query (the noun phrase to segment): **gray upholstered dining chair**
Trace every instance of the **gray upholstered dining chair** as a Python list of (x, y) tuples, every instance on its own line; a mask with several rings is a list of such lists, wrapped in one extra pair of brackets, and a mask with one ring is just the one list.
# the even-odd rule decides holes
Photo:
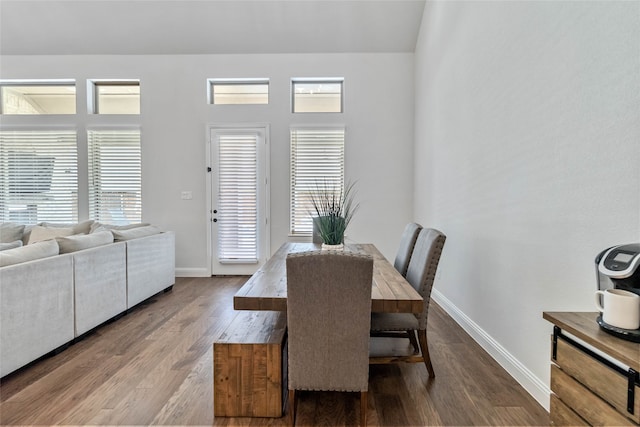
[[(401, 338), (409, 338), (417, 352), (418, 342), (422, 357), (418, 361), (423, 361), (431, 378), (435, 376), (428, 349), (426, 332), (428, 311), (431, 291), (434, 281), (437, 268), (446, 238), (443, 233), (435, 229), (423, 228), (419, 233), (409, 264), (406, 275), (407, 281), (423, 296), (424, 304), (422, 312), (418, 314), (406, 313), (372, 313), (371, 336), (393, 336)], [(369, 363), (385, 363), (401, 361), (417, 361), (416, 357), (372, 358)], [(416, 343), (416, 333), (418, 338)]]
[(419, 233), (423, 227), (417, 223), (408, 223), (405, 228), (401, 236), (400, 243), (394, 262), (394, 268), (404, 276), (406, 276), (406, 274), (412, 253)]
[(368, 380), (369, 376), (369, 337), (371, 314), (371, 292), (373, 269), (372, 256), (344, 251), (311, 251), (288, 254), (286, 261), (287, 283), (288, 365), (289, 411), (291, 425), (295, 425), (296, 401), (296, 390), (315, 390), (361, 392), (360, 416), (361, 425), (366, 425)]

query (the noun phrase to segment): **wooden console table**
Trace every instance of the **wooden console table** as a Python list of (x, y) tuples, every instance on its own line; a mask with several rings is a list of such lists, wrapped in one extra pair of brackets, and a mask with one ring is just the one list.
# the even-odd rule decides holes
[(552, 337), (551, 394), (551, 425), (595, 425), (640, 426), (640, 344), (620, 339), (601, 330), (596, 321), (597, 313), (569, 312), (544, 312), (542, 317), (555, 325)]

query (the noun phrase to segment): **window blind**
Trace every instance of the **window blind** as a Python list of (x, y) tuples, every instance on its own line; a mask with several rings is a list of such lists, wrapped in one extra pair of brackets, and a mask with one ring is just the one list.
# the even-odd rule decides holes
[(121, 130), (88, 130), (88, 144), (89, 160), (88, 164), (89, 180), (89, 210), (90, 218), (100, 222), (115, 224), (126, 224), (140, 222), (142, 217), (141, 174), (141, 157), (140, 130)]
[(312, 207), (310, 195), (315, 187), (319, 184), (327, 188), (343, 189), (344, 185), (344, 152), (345, 132), (344, 128), (292, 128), (290, 132), (291, 140), (291, 161), (290, 168), (291, 172), (290, 223), (290, 234), (295, 235), (308, 236), (312, 234)]
[(15, 131), (1, 130), (0, 135), (0, 214), (2, 221), (32, 224), (42, 221), (65, 223), (78, 221), (77, 160), (76, 130), (41, 130)]
[(218, 258), (220, 262), (258, 262), (258, 218), (257, 201), (258, 193), (257, 170), (257, 151), (258, 135), (250, 134), (220, 134), (218, 144), (218, 171), (219, 181), (217, 210), (218, 244)]

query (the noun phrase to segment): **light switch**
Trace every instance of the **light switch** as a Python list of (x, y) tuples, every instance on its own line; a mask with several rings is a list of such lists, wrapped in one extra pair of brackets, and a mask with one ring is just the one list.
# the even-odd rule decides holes
[(182, 191), (181, 194), (181, 199), (186, 200), (190, 200), (193, 198), (192, 191)]

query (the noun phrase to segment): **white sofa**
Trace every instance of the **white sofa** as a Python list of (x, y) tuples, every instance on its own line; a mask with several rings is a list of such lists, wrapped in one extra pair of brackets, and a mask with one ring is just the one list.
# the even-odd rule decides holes
[(175, 236), (173, 232), (164, 232), (157, 234), (118, 242), (6, 266), (0, 268), (0, 378), (67, 343), (161, 291), (170, 289), (175, 282)]

